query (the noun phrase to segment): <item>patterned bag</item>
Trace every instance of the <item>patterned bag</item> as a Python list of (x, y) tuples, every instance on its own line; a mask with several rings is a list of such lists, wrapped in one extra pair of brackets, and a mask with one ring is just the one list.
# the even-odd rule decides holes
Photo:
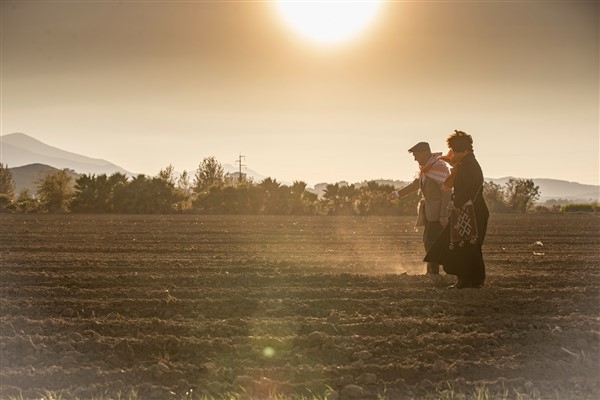
[(461, 209), (454, 208), (451, 213), (450, 223), (451, 221), (450, 232), (450, 244), (449, 246), (450, 250), (454, 249), (457, 243), (461, 248), (467, 242), (474, 245), (477, 242), (478, 234), (473, 202), (470, 200), (465, 203)]

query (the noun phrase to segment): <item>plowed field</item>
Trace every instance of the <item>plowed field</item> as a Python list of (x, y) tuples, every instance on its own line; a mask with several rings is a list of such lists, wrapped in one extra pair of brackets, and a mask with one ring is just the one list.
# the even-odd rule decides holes
[(413, 231), (413, 218), (288, 217), (1, 215), (0, 397), (38, 398), (49, 390), (64, 398), (105, 398), (135, 391), (142, 398), (177, 399), (237, 392), (255, 399), (300, 395), (347, 399), (451, 398), (461, 393), (472, 395), (483, 388), (496, 398), (600, 399), (600, 216), (589, 215), (492, 216), (484, 252), (488, 276), (484, 289), (446, 290), (454, 280), (442, 273), (436, 280), (423, 274), (421, 233)]

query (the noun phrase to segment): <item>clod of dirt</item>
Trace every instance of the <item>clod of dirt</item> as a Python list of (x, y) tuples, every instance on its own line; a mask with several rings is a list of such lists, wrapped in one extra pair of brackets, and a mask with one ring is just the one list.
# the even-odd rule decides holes
[(365, 360), (371, 358), (372, 356), (370, 352), (366, 350), (362, 350), (354, 353), (353, 356), (354, 359)]
[(354, 378), (352, 375), (346, 374), (339, 378), (339, 385), (341, 386), (345, 386), (354, 383)]
[(254, 383), (252, 377), (245, 375), (240, 375), (235, 378), (233, 382), (233, 386), (245, 389), (252, 387)]
[(390, 319), (385, 319), (383, 322), (385, 327), (391, 329), (394, 327), (394, 321)]
[(362, 385), (372, 385), (377, 383), (377, 378), (376, 374), (372, 373), (362, 373), (357, 379), (357, 383), (358, 383)]
[(365, 390), (360, 386), (352, 384), (346, 386), (342, 389), (340, 393), (340, 397), (342, 400), (351, 399), (359, 399), (364, 398), (365, 392)]
[(433, 365), (433, 371), (437, 373), (441, 373), (443, 372), (445, 373), (447, 369), (447, 365), (443, 360), (439, 359), (435, 361)]
[(351, 364), (352, 367), (356, 369), (360, 369), (360, 368), (364, 367), (365, 363), (364, 360), (360, 359), (355, 362)]
[(68, 318), (70, 318), (74, 316), (76, 311), (71, 308), (66, 308), (61, 312), (61, 316)]
[(413, 328), (407, 332), (407, 336), (412, 338), (417, 336), (418, 334), (418, 330), (417, 328)]
[(339, 314), (337, 312), (333, 311), (332, 311), (328, 317), (326, 321), (332, 324), (339, 324), (340, 320), (341, 319)]
[(313, 332), (307, 336), (307, 343), (312, 346), (320, 345), (324, 340), (324, 335), (322, 332), (316, 331), (314, 332)]

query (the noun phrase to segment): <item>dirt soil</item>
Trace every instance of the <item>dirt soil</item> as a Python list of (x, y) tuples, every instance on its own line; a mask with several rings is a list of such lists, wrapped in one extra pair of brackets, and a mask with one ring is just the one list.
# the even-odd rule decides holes
[(46, 390), (61, 394), (63, 399), (113, 396), (134, 391), (141, 397), (160, 399), (238, 392), (260, 400), (276, 393), (289, 396), (303, 395), (345, 399), (450, 397), (452, 393), (474, 393), (484, 385), (495, 397), (557, 399), (600, 399), (600, 216), (589, 215), (492, 216), (484, 251), (488, 276), (484, 289), (446, 290), (453, 277), (443, 274), (437, 277), (424, 276), (422, 234), (413, 230), (413, 218), (393, 217), (378, 218), (330, 217), (1, 215), (0, 397), (39, 398)]

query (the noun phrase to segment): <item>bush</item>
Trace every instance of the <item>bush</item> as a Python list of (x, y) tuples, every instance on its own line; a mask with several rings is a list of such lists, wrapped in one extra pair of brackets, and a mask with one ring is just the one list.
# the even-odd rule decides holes
[(3, 193), (1, 194), (0, 195), (0, 212), (14, 212), (16, 208), (9, 195)]
[(553, 207), (549, 207), (542, 205), (537, 205), (533, 207), (533, 212), (539, 214), (545, 214), (554, 213), (558, 211), (558, 210)]
[(579, 204), (566, 204), (561, 207), (561, 212), (574, 212), (595, 213), (600, 212), (600, 205), (597, 203), (581, 203)]

